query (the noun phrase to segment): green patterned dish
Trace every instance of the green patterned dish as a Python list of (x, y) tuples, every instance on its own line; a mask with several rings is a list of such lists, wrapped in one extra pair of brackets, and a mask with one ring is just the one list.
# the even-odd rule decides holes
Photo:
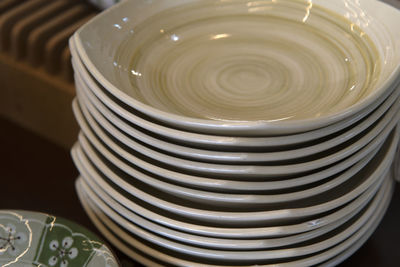
[(92, 233), (80, 226), (67, 220), (57, 217), (42, 213), (24, 211), (2, 210), (0, 213), (0, 266), (48, 266), (65, 267), (69, 266), (90, 267), (110, 267), (119, 266), (118, 262), (109, 249)]

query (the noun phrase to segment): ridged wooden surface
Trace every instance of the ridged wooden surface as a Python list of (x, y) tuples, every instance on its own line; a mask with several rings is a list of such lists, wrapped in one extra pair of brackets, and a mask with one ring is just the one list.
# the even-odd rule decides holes
[(94, 9), (84, 1), (58, 0), (53, 1), (45, 0), (1, 0), (0, 5), (0, 115), (9, 119), (28, 129), (43, 136), (52, 141), (65, 147), (70, 147), (76, 138), (77, 128), (71, 109), (71, 101), (75, 94), (75, 89), (73, 83), (73, 74), (71, 64), (71, 56), (68, 45), (68, 39), (78, 28), (97, 13)]

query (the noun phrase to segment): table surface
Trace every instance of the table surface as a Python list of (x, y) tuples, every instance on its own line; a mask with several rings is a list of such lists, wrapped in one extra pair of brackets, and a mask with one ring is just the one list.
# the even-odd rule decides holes
[[(74, 183), (78, 173), (73, 164), (68, 151), (25, 130), (5, 120), (0, 119), (0, 145), (1, 151), (0, 172), (1, 194), (0, 209), (18, 209), (40, 211), (67, 218), (85, 226), (94, 232), (100, 235), (88, 218), (82, 208), (75, 192)], [(400, 187), (398, 184), (389, 209), (382, 222), (373, 235), (360, 250), (340, 266), (387, 267), (400, 267)], [(121, 260), (124, 267), (140, 265), (132, 261), (124, 255), (117, 252), (117, 255)]]

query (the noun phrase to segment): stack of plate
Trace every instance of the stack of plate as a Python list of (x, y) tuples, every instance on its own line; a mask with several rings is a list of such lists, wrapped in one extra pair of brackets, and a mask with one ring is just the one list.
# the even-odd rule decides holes
[(160, 1), (133, 0), (120, 3), (96, 17), (80, 29), (70, 40), (77, 93), (73, 108), (82, 132), (71, 153), (81, 175), (77, 182), (77, 190), (84, 208), (101, 232), (118, 248), (134, 259), (147, 265), (220, 266), (274, 265), (283, 266), (336, 265), (357, 250), (372, 233), (384, 214), (390, 200), (393, 187), (392, 163), (395, 158), (399, 137), (397, 126), (400, 116), (400, 74), (398, 64), (400, 60), (400, 12), (376, 0), (320, 1), (290, 0), (272, 1), (233, 0), (229, 1), (210, 0)]

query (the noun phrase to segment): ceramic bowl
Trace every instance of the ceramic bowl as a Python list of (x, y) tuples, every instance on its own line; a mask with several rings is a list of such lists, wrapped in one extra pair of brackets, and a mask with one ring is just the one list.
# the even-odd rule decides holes
[[(274, 226), (256, 227), (241, 227), (211, 226), (192, 221), (188, 222), (154, 212), (131, 201), (127, 198), (118, 196), (117, 190), (111, 188), (105, 183), (97, 184), (89, 175), (85, 178), (87, 179), (80, 181), (85, 188), (86, 193), (94, 199), (96, 196), (106, 202), (114, 209), (119, 210), (121, 206), (127, 208), (132, 212), (136, 214), (140, 214), (143, 218), (163, 226), (185, 233), (193, 234), (199, 236), (229, 239), (236, 239), (240, 240), (247, 239), (260, 239), (285, 237), (315, 230), (341, 220), (356, 210), (360, 208), (374, 196), (375, 190), (369, 190), (353, 201), (341, 209), (335, 211), (318, 218), (318, 220), (313, 219), (295, 224)], [(125, 217), (132, 218), (129, 213), (123, 213)], [(116, 200), (119, 205), (114, 205), (115, 201), (110, 201), (110, 199)]]
[[(186, 171), (191, 171), (208, 175), (222, 175), (256, 177), (261, 177), (291, 175), (321, 168), (347, 157), (361, 148), (373, 139), (375, 134), (379, 133), (389, 122), (389, 129), (394, 126), (395, 122), (393, 115), (399, 107), (395, 104), (392, 109), (382, 118), (378, 124), (370, 128), (370, 133), (365, 133), (358, 141), (356, 138), (352, 139), (354, 143), (350, 144), (342, 149), (331, 154), (318, 155), (315, 159), (308, 157), (306, 162), (294, 164), (279, 164), (279, 166), (243, 165), (242, 166), (210, 163), (205, 163), (196, 161), (177, 158), (157, 151), (148, 147), (144, 146), (120, 132), (110, 123), (97, 115), (97, 122), (87, 111), (85, 115), (87, 119), (91, 121), (90, 125), (99, 136), (105, 133), (111, 134), (117, 140), (117, 144), (122, 143), (130, 155), (138, 152), (143, 155), (171, 166)], [(252, 154), (253, 158), (258, 158), (258, 160), (265, 156), (269, 159), (274, 158), (278, 161), (302, 155), (304, 157), (310, 154), (320, 152), (320, 151), (333, 146), (337, 147), (341, 142), (345, 142), (357, 133), (371, 125), (378, 115), (382, 114), (388, 106), (384, 105), (378, 109), (379, 112), (373, 113), (371, 120), (367, 120), (346, 132), (334, 138), (323, 143), (321, 146), (317, 145), (303, 149), (272, 153)], [(91, 107), (90, 101), (85, 96), (85, 89), (80, 86), (78, 77), (77, 89), (80, 100), (86, 106)], [(221, 160), (229, 159), (229, 153), (225, 153)], [(242, 153), (239, 158), (247, 158), (247, 153)], [(99, 115), (92, 106), (92, 114)], [(218, 158), (215, 152), (211, 157)], [(99, 121), (104, 128), (99, 127)], [(231, 158), (237, 158), (233, 153)], [(102, 131), (105, 127), (106, 132)], [(245, 163), (241, 160), (241, 164)], [(392, 96), (397, 98), (397, 95)]]
[(141, 217), (127, 209), (110, 197), (106, 197), (101, 199), (89, 189), (86, 192), (88, 196), (95, 204), (95, 206), (101, 210), (115, 221), (119, 221), (121, 225), (127, 225), (134, 223), (138, 226), (151, 232), (178, 242), (212, 249), (233, 250), (249, 250), (270, 249), (301, 243), (323, 235), (337, 228), (348, 221), (355, 216), (366, 206), (368, 202), (364, 202), (361, 206), (352, 211), (342, 218), (330, 224), (311, 231), (283, 237), (263, 239), (236, 239), (220, 238), (201, 236), (174, 230), (152, 222)]
[[(111, 198), (121, 205), (133, 212), (149, 220), (176, 230), (203, 236), (241, 239), (252, 238), (266, 238), (279, 237), (296, 234), (303, 232), (311, 231), (330, 224), (343, 218), (366, 203), (374, 195), (376, 187), (371, 187), (354, 200), (349, 203), (343, 208), (329, 213), (317, 219), (312, 217), (304, 222), (299, 222), (290, 225), (268, 226), (253, 226), (245, 227), (242, 224), (240, 228), (228, 227), (225, 224), (214, 226), (197, 221), (190, 220), (171, 214), (165, 213), (158, 209), (154, 210), (148, 205), (142, 202), (133, 200), (128, 194), (121, 194), (121, 190), (109, 183), (106, 177), (99, 177), (99, 174), (89, 165), (84, 166), (78, 163), (83, 178), (88, 192), (92, 192), (105, 201), (110, 205), (114, 202), (109, 200)], [(114, 209), (118, 210), (118, 206), (113, 206)]]
[[(119, 117), (129, 123), (134, 127), (147, 130), (158, 139), (166, 139), (166, 141), (181, 144), (192, 147), (217, 151), (250, 151), (268, 149), (282, 149), (280, 147), (309, 146), (311, 141), (318, 143), (321, 138), (331, 135), (353, 125), (372, 112), (375, 108), (379, 106), (379, 101), (372, 103), (369, 108), (358, 114), (354, 115), (347, 119), (325, 127), (303, 133), (282, 136), (264, 137), (245, 137), (223, 136), (201, 134), (179, 130), (167, 127), (143, 116), (130, 111), (127, 105), (120, 102), (104, 90), (104, 88), (93, 79), (90, 74), (81, 61), (80, 57), (75, 48), (75, 38), (70, 38), (70, 45), (71, 53), (73, 57), (72, 61), (77, 79), (77, 88), (83, 88), (87, 96), (96, 108), (108, 119), (120, 127), (129, 134), (137, 136), (137, 132), (133, 131), (122, 124), (118, 122)], [(384, 106), (389, 107), (398, 94), (398, 92), (393, 94)], [(217, 156), (212, 159), (216, 160)]]
[(268, 164), (260, 165), (243, 165), (221, 164), (196, 162), (178, 158), (151, 149), (137, 142), (133, 142), (131, 148), (125, 147), (116, 139), (122, 136), (115, 132), (113, 137), (107, 134), (89, 114), (85, 114), (85, 120), (81, 117), (77, 116), (78, 122), (82, 130), (86, 136), (90, 136), (94, 135), (104, 142), (108, 148), (136, 164), (136, 158), (144, 156), (144, 160), (151, 162), (155, 165), (158, 165), (157, 161), (163, 164), (162, 169), (170, 169), (193, 175), (201, 175), (215, 177), (228, 177), (228, 179), (236, 179), (240, 180), (247, 179), (262, 179), (292, 176), (311, 171), (319, 170), (323, 167), (333, 164), (343, 159), (351, 157), (358, 156), (356, 152), (369, 153), (374, 146), (382, 142), (396, 125), (400, 114), (393, 117), (394, 109), (385, 120), (379, 121), (372, 130), (353, 143), (336, 150), (331, 154), (317, 155), (308, 161), (297, 163), (284, 163), (273, 165)]
[(399, 73), (400, 45), (400, 33), (396, 30), (400, 20), (400, 11), (376, 0), (336, 2), (317, 0), (312, 2), (304, 1), (202, 1), (194, 0), (157, 2), (141, 0), (121, 2), (93, 19), (76, 32), (76, 48), (83, 62), (94, 78), (113, 96), (135, 110), (172, 127), (198, 132), (236, 136), (278, 135), (303, 132), (317, 129), (356, 115), (385, 100), (393, 89)]
[[(218, 250), (207, 248), (200, 248), (193, 246), (195, 244), (184, 244), (181, 242), (175, 240), (171, 241), (163, 237), (159, 237), (149, 231), (138, 226), (136, 222), (134, 224), (130, 222), (116, 212), (109, 208), (103, 203), (96, 202), (96, 205), (100, 206), (101, 211), (122, 228), (133, 234), (143, 238), (151, 243), (161, 246), (186, 255), (214, 260), (229, 259), (233, 261), (244, 262), (254, 261), (259, 262), (265, 260), (274, 260), (289, 257), (297, 257), (321, 251), (332, 245), (331, 243), (325, 246), (314, 239), (311, 239), (307, 242), (316, 242), (317, 244), (303, 248), (301, 244), (297, 245), (296, 243), (288, 245), (290, 248), (284, 252), (287, 249), (275, 248), (269, 248), (261, 250), (244, 250), (239, 248), (235, 251), (231, 251), (219, 248)], [(377, 206), (371, 206), (368, 213), (363, 213), (359, 214), (351, 221), (342, 225), (338, 228), (328, 232), (328, 236), (334, 232), (336, 238), (342, 234), (343, 228), (346, 231), (350, 229), (349, 225), (354, 224), (356, 230), (365, 223), (371, 216), (374, 213)], [(310, 249), (315, 249), (318, 245), (318, 249), (310, 253)], [(352, 233), (346, 233), (346, 235), (351, 235)], [(295, 236), (291, 238), (295, 241)]]
[(329, 224), (316, 229), (289, 236), (283, 237), (263, 239), (235, 239), (208, 237), (183, 232), (168, 228), (139, 216), (119, 203), (106, 193), (95, 193), (89, 188), (86, 193), (101, 210), (112, 217), (118, 217), (117, 212), (126, 219), (147, 230), (157, 234), (183, 243), (216, 249), (245, 250), (250, 250), (269, 249), (301, 243), (325, 234), (337, 228), (358, 214), (367, 204), (374, 194), (370, 193), (366, 195), (367, 199), (362, 202), (357, 201), (348, 205), (337, 214), (337, 220)]
[[(337, 187), (351, 179), (355, 180), (360, 171), (367, 168), (371, 169), (371, 166), (379, 163), (382, 158), (382, 152), (376, 155), (377, 151), (372, 152), (366, 159), (360, 161), (352, 167), (336, 176), (330, 177), (316, 185), (285, 190), (283, 193), (276, 190), (248, 193), (237, 193), (231, 192), (225, 193), (221, 193), (185, 187), (164, 181), (132, 167), (127, 164), (121, 159), (104, 149), (101, 154), (89, 144), (83, 143), (84, 147), (77, 145), (72, 149), (72, 154), (76, 165), (81, 169), (85, 166), (89, 169), (91, 165), (100, 172), (107, 176), (109, 180), (116, 181), (125, 182), (124, 188), (134, 187), (135, 180), (164, 192), (180, 198), (195, 202), (202, 203), (212, 206), (232, 206), (232, 208), (242, 208), (247, 206), (264, 205), (297, 201), (322, 194), (327, 191)], [(291, 183), (290, 180), (285, 182)]]
[[(84, 135), (80, 135), (80, 141), (84, 147), (89, 145), (89, 142), (99, 151), (106, 156), (109, 155), (108, 151), (115, 151), (119, 157), (122, 157), (132, 165), (124, 169), (129, 171), (133, 168), (139, 168), (144, 170), (165, 180), (185, 185), (190, 187), (206, 189), (212, 191), (227, 191), (234, 192), (270, 190), (291, 188), (320, 181), (347, 169), (362, 160), (369, 157), (377, 149), (382, 145), (386, 137), (390, 133), (383, 132), (363, 149), (357, 152), (352, 156), (330, 167), (297, 177), (289, 177), (292, 179), (272, 179), (265, 181), (251, 179), (248, 177), (243, 180), (238, 179), (234, 177), (211, 177), (187, 174), (172, 170), (167, 169), (154, 163), (148, 159), (144, 159), (137, 155), (129, 153), (118, 145), (113, 142), (112, 138), (104, 134), (100, 136), (95, 135), (88, 125), (84, 118), (78, 116), (77, 118), (82, 120), (80, 121)], [(76, 111), (79, 105), (74, 104)]]
[[(377, 196), (372, 202), (364, 214), (365, 224), (361, 223), (362, 220), (359, 220), (346, 229), (348, 238), (345, 241), (336, 243), (333, 239), (341, 239), (336, 236), (329, 240), (329, 238), (314, 244), (311, 247), (329, 243), (330, 248), (322, 252), (311, 255), (301, 258), (293, 259), (289, 256), (279, 264), (273, 266), (308, 266), (326, 262), (328, 264), (334, 262), (338, 263), (350, 255), (370, 236), (382, 218), (385, 211), (390, 201), (393, 185), (390, 178), (384, 187), (383, 186)], [(202, 262), (194, 261), (192, 257), (177, 258), (176, 253), (172, 255), (168, 255), (165, 250), (156, 249), (144, 242), (135, 234), (124, 229), (125, 227), (117, 224), (99, 209), (97, 208), (95, 203), (87, 195), (82, 180), (77, 180), (77, 190), (81, 201), (89, 216), (101, 232), (117, 247), (129, 255), (145, 264), (151, 263), (153, 265), (171, 263), (180, 265), (201, 266)], [(225, 266), (231, 264), (229, 256), (220, 261), (217, 265), (208, 259), (207, 264), (210, 266)], [(302, 249), (290, 248), (285, 251), (293, 251), (298, 254)], [(352, 226), (354, 229), (354, 234), (350, 234), (351, 230)], [(256, 263), (261, 266), (270, 266), (268, 265), (262, 265), (258, 262)], [(342, 233), (342, 238), (347, 235)], [(132, 230), (132, 227), (126, 227)], [(179, 251), (183, 253), (186, 251)]]
[[(400, 102), (399, 101), (389, 113), (379, 121), (365, 133), (340, 146), (321, 154), (312, 155), (311, 157), (290, 162), (286, 162), (275, 164), (248, 164), (244, 165), (208, 163), (178, 158), (158, 151), (150, 148), (134, 140), (127, 137), (115, 129), (111, 124), (107, 123), (108, 132), (101, 128), (99, 124), (86, 112), (85, 118), (88, 122), (78, 121), (82, 130), (86, 133), (90, 130), (112, 149), (115, 147), (115, 152), (120, 153), (119, 150), (124, 150), (126, 154), (144, 156), (152, 161), (159, 162), (168, 168), (176, 169), (189, 174), (199, 174), (207, 176), (228, 176), (232, 179), (249, 178), (269, 178), (296, 175), (320, 169), (333, 164), (346, 158), (361, 150), (372, 141), (377, 141), (380, 139), (385, 138), (396, 125), (400, 118), (400, 113), (396, 113)], [(79, 100), (83, 103), (81, 92), (78, 87), (77, 91)], [(123, 145), (128, 144), (129, 146)]]
[[(205, 162), (222, 163), (239, 163), (274, 162), (297, 159), (300, 161), (303, 158), (323, 152), (340, 145), (366, 132), (367, 129), (378, 120), (388, 121), (393, 115), (399, 107), (399, 103), (393, 105), (400, 93), (400, 90), (395, 90), (391, 96), (386, 99), (384, 103), (360, 122), (334, 136), (324, 139), (320, 142), (315, 141), (311, 144), (304, 145), (300, 145), (290, 148), (283, 146), (280, 150), (276, 150), (271, 152), (247, 152), (221, 151), (201, 149), (172, 143), (148, 134), (133, 126), (109, 110), (95, 97), (90, 95), (89, 88), (86, 87), (79, 74), (75, 73), (75, 80), (76, 88), (82, 100), (84, 106), (81, 108), (87, 110), (85, 117), (91, 117), (107, 132), (116, 138), (127, 147), (137, 147), (136, 140), (164, 152), (178, 156), (185, 159)], [(388, 108), (393, 111), (387, 112)]]
[[(94, 148), (89, 145), (83, 148), (77, 144), (72, 151), (75, 164), (81, 169), (85, 166), (88, 168), (94, 168), (105, 175), (111, 180), (122, 181), (126, 182), (125, 188), (133, 187), (136, 180), (161, 191), (189, 201), (206, 204), (212, 206), (222, 206), (236, 208), (241, 208), (250, 206), (274, 204), (295, 201), (312, 197), (321, 194), (326, 191), (341, 185), (356, 175), (363, 168), (368, 164), (374, 164), (373, 160), (375, 153), (349, 170), (326, 181), (314, 186), (306, 187), (295, 188), (291, 190), (286, 190), (282, 193), (274, 191), (245, 193), (221, 193), (197, 189), (189, 188), (167, 182), (134, 169), (126, 173), (121, 170), (129, 170), (129, 166), (119, 159), (111, 154), (107, 153), (106, 157), (103, 157), (96, 152)], [(379, 154), (376, 159), (379, 163)], [(109, 162), (107, 158), (112, 159)]]
[(86, 171), (91, 166), (85, 166), (80, 170), (81, 174), (84, 179), (93, 179), (104, 188), (107, 183), (119, 189), (116, 195), (119, 199), (126, 197), (132, 202), (145, 203), (145, 205), (174, 216), (216, 225), (230, 225), (234, 226), (243, 225), (262, 225), (285, 224), (299, 220), (304, 220), (325, 212), (327, 212), (346, 204), (358, 197), (367, 190), (373, 190), (379, 187), (391, 164), (397, 147), (398, 136), (395, 132), (387, 142), (388, 150), (384, 151), (382, 162), (375, 168), (370, 169), (366, 168), (364, 173), (359, 177), (354, 175), (354, 179), (340, 187), (325, 193), (320, 197), (311, 198), (306, 201), (292, 203), (286, 205), (280, 204), (243, 209), (238, 211), (230, 208), (213, 208), (207, 205), (191, 203), (188, 201), (183, 202), (174, 198), (175, 196), (165, 194), (153, 189), (135, 182), (133, 186), (128, 187), (126, 182), (116, 179), (111, 181), (103, 174), (96, 171)]

